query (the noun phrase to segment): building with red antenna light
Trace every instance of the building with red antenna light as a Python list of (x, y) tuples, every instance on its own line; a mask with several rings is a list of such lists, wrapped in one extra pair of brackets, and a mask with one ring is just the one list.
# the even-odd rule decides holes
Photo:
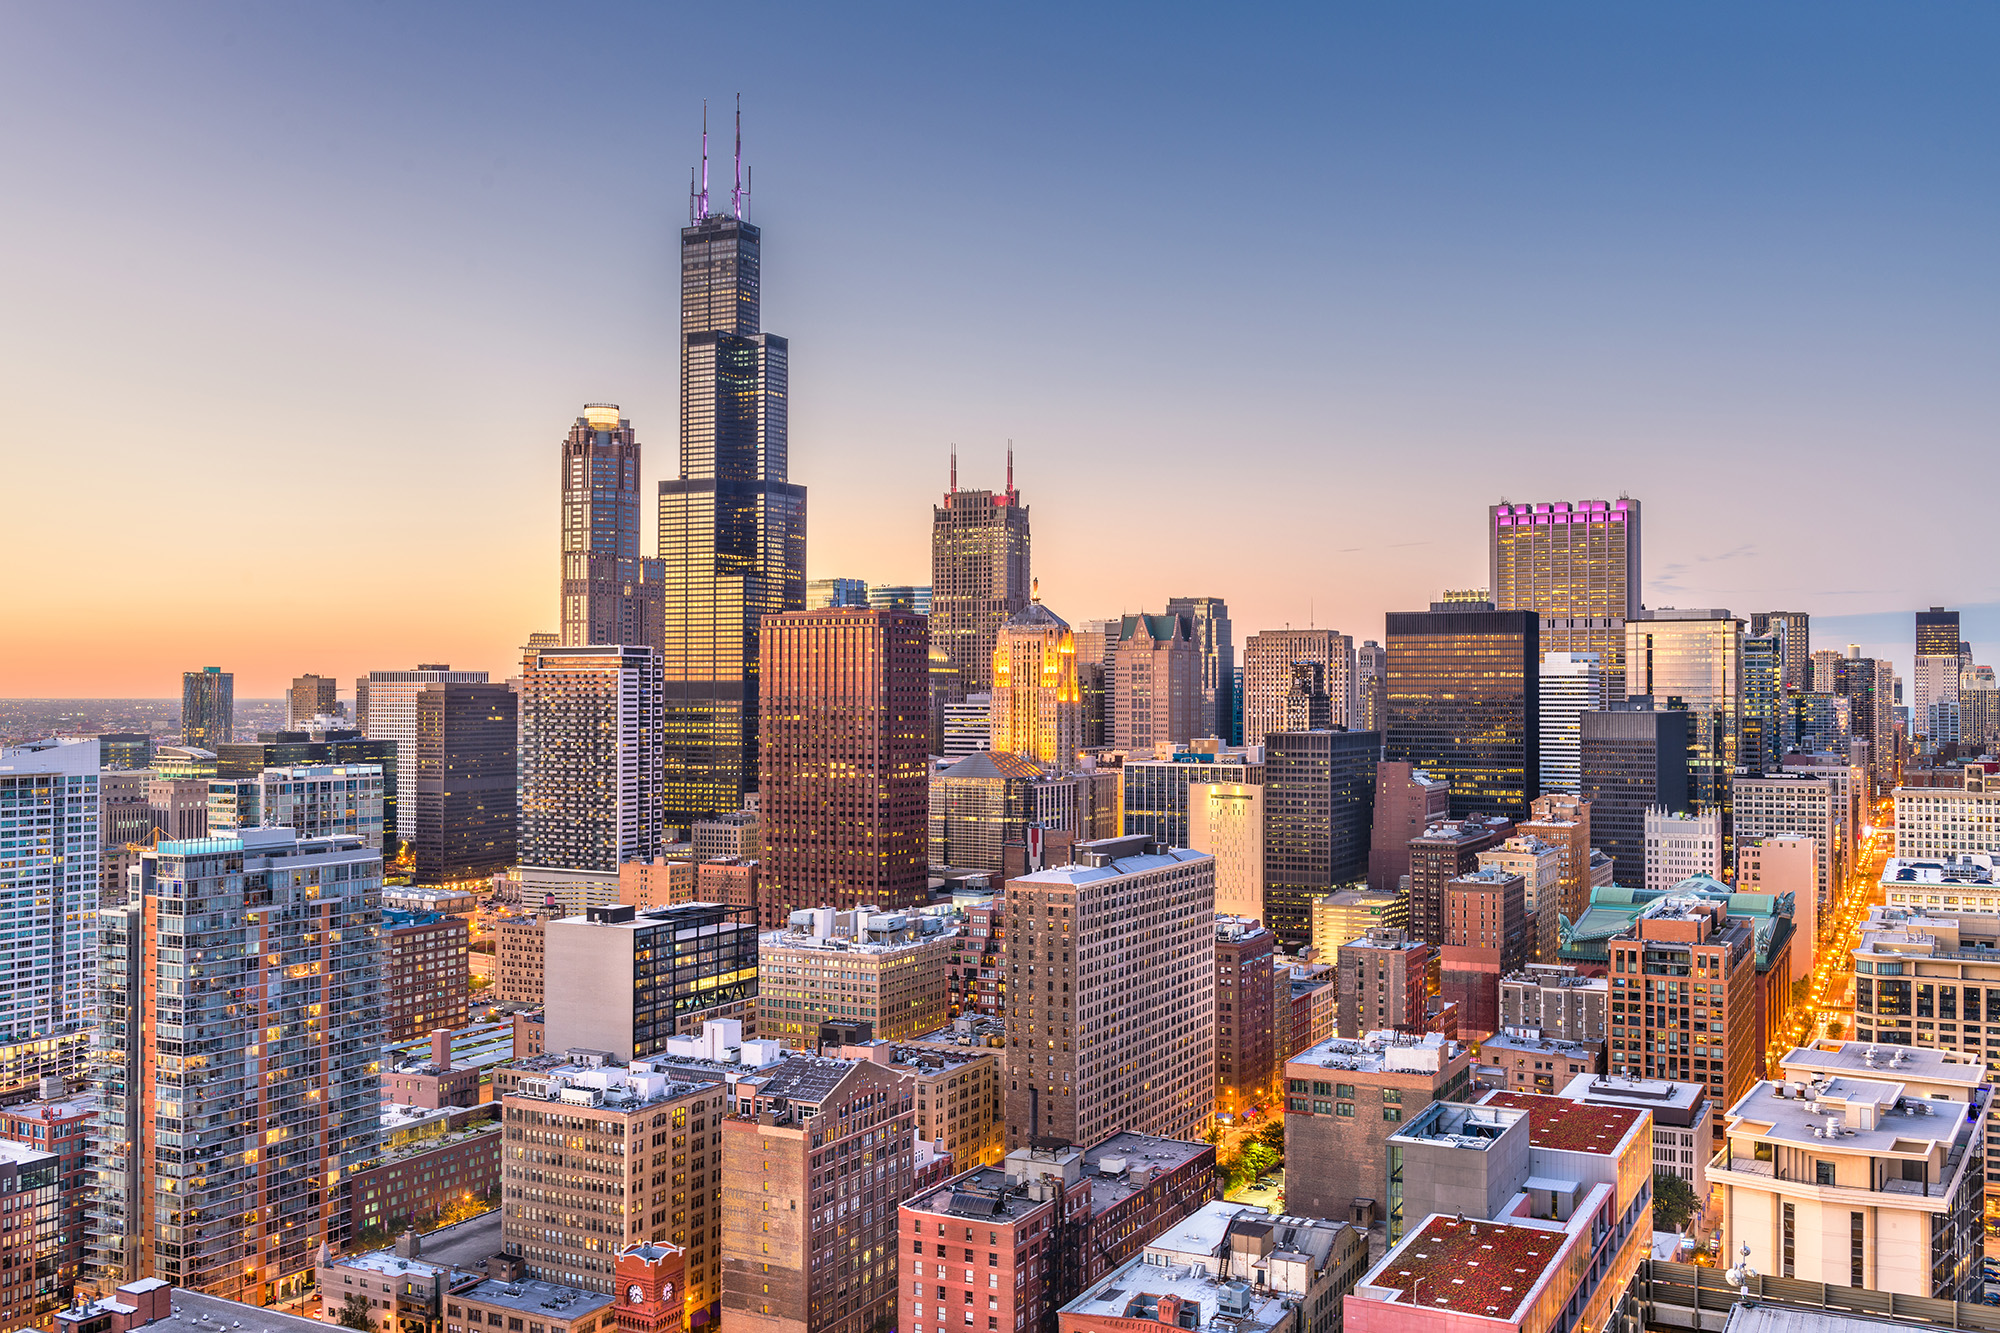
[(950, 488), (934, 512), (932, 547), (933, 573), (930, 619), (931, 639), (956, 672), (952, 702), (993, 689), (993, 659), (1002, 625), (1027, 607), (1031, 594), (1029, 510), (1014, 487), (1012, 441), (1007, 448), (1006, 484), (1003, 492), (958, 489), (956, 448), (952, 450)]

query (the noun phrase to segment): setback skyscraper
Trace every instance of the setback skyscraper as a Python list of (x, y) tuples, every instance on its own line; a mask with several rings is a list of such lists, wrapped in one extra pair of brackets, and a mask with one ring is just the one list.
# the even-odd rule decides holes
[(957, 698), (990, 691), (993, 681), (993, 655), (1001, 626), (1027, 606), (1031, 593), (1029, 508), (1022, 504), (1013, 482), (1012, 449), (1009, 445), (1005, 491), (959, 490), (955, 451), (951, 468), (951, 485), (941, 506), (934, 507), (932, 545), (931, 637), (958, 672)]
[(1493, 606), (1500, 611), (1533, 611), (1540, 619), (1540, 647), (1545, 652), (1596, 653), (1608, 677), (1614, 697), (1623, 697), (1620, 683), (1625, 667), (1625, 621), (1638, 615), (1642, 588), (1640, 502), (1627, 498), (1610, 501), (1499, 504), (1489, 507), (1490, 590)]
[(338, 716), (337, 683), (334, 678), (308, 674), (293, 680), (287, 694), (286, 729), (302, 729), (319, 716)]
[(216, 667), (206, 667), (199, 671), (184, 672), (183, 683), (181, 738), (183, 744), (213, 750), (218, 744), (233, 740), (233, 674)]
[(1330, 725), (1356, 730), (1365, 729), (1356, 714), (1354, 684), (1356, 656), (1352, 637), (1333, 630), (1285, 630), (1265, 630), (1250, 637), (1245, 645), (1243, 716), (1244, 736), (1248, 744), (1262, 744), (1269, 733), (1288, 729), (1285, 700), (1292, 684), (1292, 665), (1302, 662), (1320, 663), (1324, 666), (1323, 683), (1331, 708)]
[(1168, 599), (1167, 613), (1181, 615), (1189, 622), (1201, 662), (1200, 686), (1203, 715), (1213, 720), (1202, 723), (1206, 734), (1227, 740), (1232, 728), (1235, 661), (1230, 618), (1226, 602), (1218, 597), (1181, 597)]
[(1525, 819), (1540, 779), (1540, 616), (1528, 611), (1435, 610), (1428, 612), (1391, 613), (1386, 617), (1386, 759), (1411, 763), (1450, 783), (1454, 815), (1496, 814)]
[(989, 717), (991, 750), (1022, 756), (1058, 774), (1075, 768), (1077, 752), (1084, 742), (1084, 707), (1079, 686), (1074, 636), (1068, 624), (1035, 597), (1030, 606), (1010, 619), (1001, 629), (993, 663), (994, 676)]
[(575, 421), (562, 447), (561, 643), (569, 646), (635, 643), (661, 648), (661, 576), (659, 562), (640, 556), (640, 491), (641, 445), (617, 404), (591, 403)]
[(744, 216), (745, 191), (735, 192), (730, 213), (708, 211), (705, 136), (703, 182), (690, 199), (690, 224), (681, 231), (680, 475), (659, 485), (659, 551), (663, 569), (663, 707), (666, 819), (675, 825), (738, 809), (757, 782), (759, 623), (764, 614), (803, 609), (805, 592), (806, 491), (788, 480), (788, 342), (761, 329), (761, 231)]

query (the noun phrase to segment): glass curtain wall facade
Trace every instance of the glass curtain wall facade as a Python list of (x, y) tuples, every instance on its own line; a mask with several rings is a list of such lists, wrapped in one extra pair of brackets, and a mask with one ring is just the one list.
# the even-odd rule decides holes
[(1530, 611), (1391, 612), (1386, 618), (1386, 760), (1413, 764), (1451, 784), (1451, 813), (1460, 816), (1493, 814), (1526, 819), (1540, 775), (1540, 616)]
[(1627, 625), (1627, 687), (1629, 696), (1650, 698), (1654, 710), (1686, 711), (1689, 725), (1689, 796), (1696, 812), (1720, 811), (1727, 841), (1730, 827), (1730, 789), (1738, 759), (1740, 712), (1742, 704), (1742, 652), (1743, 620), (1722, 610), (1652, 611)]
[(181, 732), (181, 744), (213, 751), (219, 743), (233, 741), (233, 674), (216, 667), (207, 667), (200, 671), (184, 672)]
[(1754, 774), (1774, 770), (1782, 758), (1780, 727), (1785, 665), (1783, 640), (1777, 634), (1749, 635), (1742, 640), (1742, 698), (1740, 718), (1741, 737), (1738, 749), (1738, 763)]
[(759, 621), (766, 614), (803, 609), (805, 592), (806, 492), (788, 481), (788, 343), (760, 329), (761, 232), (740, 217), (713, 215), (699, 219), (681, 232), (682, 291), (680, 476), (659, 486), (659, 555), (662, 590), (664, 811), (667, 822), (684, 826), (701, 816), (737, 810), (757, 782)]

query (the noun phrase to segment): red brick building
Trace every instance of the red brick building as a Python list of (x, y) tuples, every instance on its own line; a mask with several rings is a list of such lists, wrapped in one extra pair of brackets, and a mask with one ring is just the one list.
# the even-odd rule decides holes
[(1276, 935), (1257, 921), (1225, 916), (1217, 918), (1216, 963), (1216, 1053), (1217, 1079), (1215, 1106), (1217, 1113), (1237, 1116), (1255, 1106), (1269, 1108), (1278, 1105), (1276, 1061), (1274, 1047), (1276, 982), (1274, 968)]
[(1409, 762), (1381, 761), (1377, 764), (1375, 805), (1373, 810), (1367, 881), (1371, 890), (1392, 893), (1399, 891), (1401, 878), (1411, 872), (1411, 842), (1433, 824), (1449, 818), (1451, 789), (1445, 779), (1430, 777)]
[(1521, 876), (1491, 869), (1482, 869), (1451, 879), (1445, 887), (1445, 936), (1441, 953), (1441, 992), (1444, 999), (1458, 1003), (1458, 1031), (1475, 1041), (1500, 1029), (1499, 991), (1501, 978), (1520, 971), (1532, 957), (1533, 944), (1532, 917), (1525, 911), (1525, 886)]
[(382, 1244), (405, 1229), (431, 1230), (449, 1214), (482, 1205), (499, 1206), (502, 1134), (497, 1105), (457, 1114), (444, 1110), (427, 1116), (414, 1107), (402, 1123), (385, 1126), (384, 1144), (376, 1162), (349, 1177), (348, 1199), (352, 1231), (358, 1245)]
[(897, 1242), (898, 1333), (1054, 1333), (1060, 1305), (1141, 1250), (1147, 1242), (1215, 1196), (1213, 1147), (1121, 1133), (1090, 1149), (1016, 1149), (1001, 1167), (982, 1167), (956, 1176), (934, 1192), (918, 1194), (900, 1205)]
[(887, 910), (922, 905), (927, 899), (929, 808), (929, 633), (927, 617), (906, 611), (833, 608), (763, 616), (761, 626), (758, 747), (763, 841), (760, 922), (767, 928), (782, 927), (793, 909), (871, 905)]
[(469, 925), (464, 918), (433, 913), (409, 913), (384, 910), (382, 917), (388, 952), (384, 1042), (390, 1044), (418, 1039), (436, 1030), (469, 1026)]
[(729, 858), (698, 863), (696, 867), (695, 901), (721, 903), (754, 915), (759, 907), (760, 862)]
[(1513, 824), (1501, 816), (1488, 816), (1432, 823), (1409, 842), (1409, 928), (1415, 937), (1437, 946), (1446, 942), (1446, 885), (1453, 879), (1478, 869), (1478, 853), (1498, 844), (1513, 832)]
[(1400, 928), (1374, 928), (1358, 939), (1339, 945), (1337, 967), (1339, 1004), (1338, 1036), (1352, 1038), (1371, 1032), (1396, 1030), (1418, 1033), (1427, 1030), (1429, 1013), (1427, 982), (1434, 949)]
[(97, 1115), (96, 1097), (86, 1094), (18, 1104), (0, 1110), (0, 1138), (55, 1155), (59, 1160), (60, 1217), (55, 1275), (58, 1293), (66, 1299), (73, 1291), (83, 1257), (85, 1241), (84, 1206), (90, 1181), (86, 1169), (87, 1134)]
[[(432, 1032), (431, 1051), (428, 1060), (406, 1062), (381, 1074), (382, 1100), (387, 1103), (425, 1109), (477, 1106), (480, 1100), (480, 1070), (475, 1067), (453, 1068), (450, 1030)], [(517, 1042), (516, 1059), (522, 1055)]]

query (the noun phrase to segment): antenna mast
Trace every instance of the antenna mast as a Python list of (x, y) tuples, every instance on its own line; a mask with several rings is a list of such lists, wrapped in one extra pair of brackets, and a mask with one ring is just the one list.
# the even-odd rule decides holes
[(700, 173), (701, 183), (698, 198), (698, 213), (696, 221), (704, 220), (708, 214), (709, 195), (708, 188), (708, 121), (706, 101), (704, 98), (701, 167)]
[(954, 442), (950, 447), (950, 493), (955, 494), (957, 490), (957, 473), (956, 446)]
[(1007, 447), (1007, 458), (1006, 477), (1007, 493), (1010, 499), (1014, 498), (1015, 492), (1013, 473), (1013, 445), (1010, 437)]
[(743, 192), (743, 172), (741, 154), (741, 118), (740, 92), (736, 96), (735, 135), (735, 175), (732, 193), (732, 213), (739, 221), (742, 217)]

